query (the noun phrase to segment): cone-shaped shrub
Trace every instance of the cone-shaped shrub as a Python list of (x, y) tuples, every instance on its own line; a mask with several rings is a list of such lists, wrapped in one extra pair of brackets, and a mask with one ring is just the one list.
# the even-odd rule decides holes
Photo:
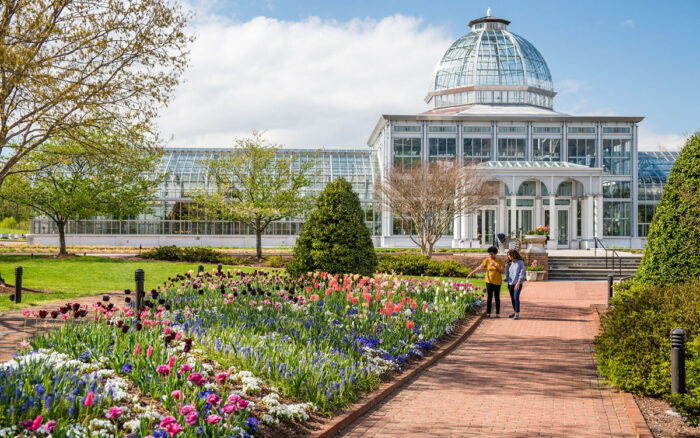
[(651, 224), (644, 254), (636, 278), (643, 282), (659, 284), (669, 284), (683, 282), (700, 277), (700, 133), (695, 133), (688, 141), (673, 166)]
[(365, 275), (373, 274), (377, 265), (377, 259), (369, 231), (364, 222), (364, 214), (358, 196), (352, 190), (352, 185), (341, 177), (328, 184), (320, 195), (314, 209), (305, 223), (294, 250), (294, 258), (287, 267), (291, 274), (297, 276), (310, 271), (326, 271), (330, 273), (355, 273)]

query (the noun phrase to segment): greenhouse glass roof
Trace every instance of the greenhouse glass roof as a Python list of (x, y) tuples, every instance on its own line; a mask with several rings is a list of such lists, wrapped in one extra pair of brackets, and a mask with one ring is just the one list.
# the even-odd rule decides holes
[(678, 158), (680, 152), (638, 152), (638, 177), (640, 183), (665, 183), (670, 173), (672, 166)]

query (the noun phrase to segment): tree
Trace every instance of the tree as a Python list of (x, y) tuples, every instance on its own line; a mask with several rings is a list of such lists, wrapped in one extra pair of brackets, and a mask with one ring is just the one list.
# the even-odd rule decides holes
[(688, 140), (672, 168), (650, 227), (644, 254), (635, 278), (643, 282), (658, 284), (666, 284), (679, 283), (700, 277), (700, 253), (698, 246), (700, 239), (700, 133), (695, 133)]
[(401, 222), (403, 228), (408, 231), (410, 239), (420, 247), (422, 254), (431, 256), (435, 244), (442, 236), (452, 220), (458, 215), (472, 213), (482, 206), (485, 200), (493, 195), (484, 182), (484, 178), (477, 170), (474, 165), (458, 166), (448, 162), (438, 162), (394, 169), (387, 179), (378, 183), (376, 190), (385, 209), (391, 211)]
[(377, 268), (377, 258), (368, 228), (364, 222), (364, 214), (357, 194), (353, 192), (351, 184), (341, 177), (326, 186), (304, 226), (295, 246), (293, 259), (288, 268), (289, 272), (296, 276), (313, 271), (325, 271), (331, 273), (352, 273), (371, 276)]
[[(93, 132), (94, 140), (110, 144), (110, 154), (109, 159), (73, 142), (65, 141), (44, 144), (40, 153), (35, 153), (18, 167), (29, 166), (45, 169), (29, 174), (19, 172), (8, 177), (0, 192), (0, 196), (3, 200), (28, 206), (51, 219), (56, 225), (59, 236), (59, 255), (67, 255), (65, 236), (67, 223), (96, 216), (111, 215), (120, 218), (138, 214), (145, 210), (154, 198), (155, 190), (162, 181), (162, 177), (149, 175), (160, 156), (159, 151), (148, 151), (125, 144), (120, 139), (99, 134)], [(129, 160), (113, 159), (117, 152)], [(55, 163), (59, 159), (59, 164), (45, 167), (45, 163)]]
[(207, 160), (202, 164), (208, 169), (209, 181), (208, 186), (193, 190), (192, 197), (195, 211), (203, 211), (206, 216), (224, 220), (233, 220), (242, 222), (252, 227), (256, 235), (256, 258), (262, 261), (262, 236), (271, 222), (285, 218), (301, 216), (306, 212), (313, 199), (304, 190), (311, 184), (315, 162), (315, 158), (303, 159), (299, 154), (285, 153), (280, 145), (272, 144), (265, 140), (261, 132), (253, 131), (252, 137), (236, 139), (236, 148), (232, 153)]
[(108, 125), (120, 137), (131, 144), (153, 149), (158, 145), (155, 123), (160, 108), (169, 102), (172, 92), (187, 64), (188, 46), (193, 39), (184, 33), (189, 16), (180, 6), (168, 0), (4, 0), (0, 6), (0, 186), (10, 174), (35, 172), (63, 161), (59, 156), (42, 154), (41, 160), (31, 160), (36, 166), (19, 165), (40, 151), (42, 145), (57, 138), (67, 139), (95, 152), (103, 151), (112, 144), (97, 143), (94, 137), (87, 135), (93, 129)]

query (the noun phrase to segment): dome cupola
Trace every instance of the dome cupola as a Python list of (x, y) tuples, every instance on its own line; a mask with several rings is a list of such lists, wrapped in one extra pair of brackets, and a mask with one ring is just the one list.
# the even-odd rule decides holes
[(491, 16), (489, 8), (486, 16), (473, 20), (469, 24), (471, 31), (454, 42), (441, 59), (436, 68), (433, 89), (426, 98), (426, 102), (437, 108), (478, 104), (512, 104), (529, 105), (552, 109), (555, 94), (549, 69), (542, 55), (529, 41), (507, 30), (511, 21)]

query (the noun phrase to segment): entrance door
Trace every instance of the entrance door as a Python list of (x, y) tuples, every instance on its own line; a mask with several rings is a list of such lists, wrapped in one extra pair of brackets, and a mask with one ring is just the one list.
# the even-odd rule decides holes
[[(530, 230), (534, 229), (533, 224), (533, 208), (516, 208), (516, 222), (515, 233), (521, 235), (525, 235)], [(511, 211), (509, 208), (508, 213), (508, 229), (511, 230)]]
[(494, 210), (488, 209), (486, 210), (482, 210), (477, 213), (477, 236), (481, 246), (490, 246), (493, 244), (495, 237), (495, 225), (496, 211)]
[(557, 210), (558, 240), (558, 245), (569, 245), (569, 210)]

